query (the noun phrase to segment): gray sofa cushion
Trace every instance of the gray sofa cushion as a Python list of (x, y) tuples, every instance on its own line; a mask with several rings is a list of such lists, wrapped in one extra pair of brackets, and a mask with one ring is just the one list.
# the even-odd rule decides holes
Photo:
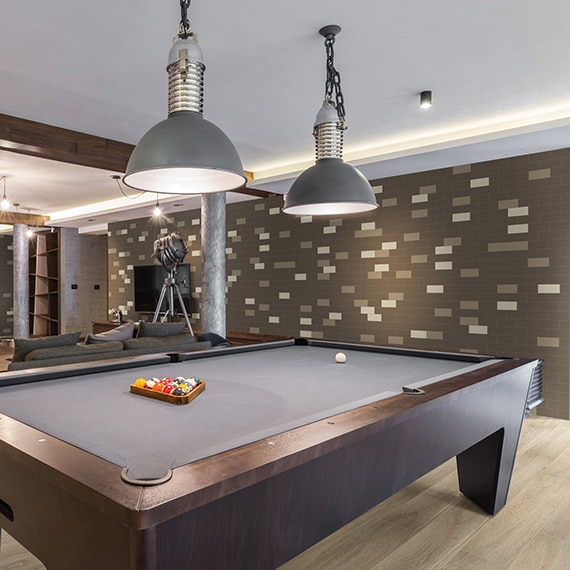
[(109, 342), (91, 345), (78, 345), (64, 346), (45, 348), (39, 348), (28, 353), (25, 357), (25, 361), (49, 360), (55, 358), (66, 358), (86, 356), (103, 353), (107, 354), (107, 358), (113, 358), (107, 353), (123, 352), (124, 348), (123, 343), (118, 340), (113, 342)]
[(13, 362), (8, 365), (8, 370), (13, 371), (37, 368), (40, 368), (64, 365), (84, 364), (88, 367), (92, 362), (104, 360), (124, 359), (126, 355), (124, 350), (118, 351), (94, 353), (71, 356), (38, 360), (17, 362)]
[(114, 341), (121, 341), (133, 338), (135, 327), (134, 323), (130, 322), (121, 325), (111, 330), (96, 334), (88, 334), (85, 340), (85, 344), (91, 344), (104, 343)]
[(182, 334), (186, 326), (185, 322), (175, 323), (149, 323), (142, 321), (139, 325), (138, 337), (164, 337), (178, 335)]
[(171, 350), (187, 350), (193, 348), (196, 343), (193, 336), (188, 334), (181, 334), (177, 335), (162, 337), (140, 337), (123, 341), (126, 351), (144, 349), (150, 352), (165, 352)]
[(211, 348), (211, 344), (208, 342), (194, 342), (192, 344), (180, 347), (170, 345), (166, 345), (159, 348), (151, 349), (146, 348), (146, 349), (140, 348), (125, 350), (123, 354), (126, 357), (156, 354), (185, 353), (199, 350), (203, 350)]
[(81, 332), (71, 333), (42, 338), (30, 339), (14, 339), (14, 353), (12, 358), (12, 362), (20, 362), (24, 361), (27, 354), (37, 349), (67, 346), (73, 346), (78, 342)]

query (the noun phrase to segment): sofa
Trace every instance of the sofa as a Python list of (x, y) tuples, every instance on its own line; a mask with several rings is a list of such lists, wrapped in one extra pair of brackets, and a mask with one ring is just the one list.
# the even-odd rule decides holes
[(14, 340), (14, 353), (8, 371), (36, 368), (154, 354), (174, 352), (185, 352), (210, 348), (212, 344), (208, 341), (196, 341), (193, 335), (184, 333), (185, 323), (151, 323), (141, 322), (137, 331), (133, 323), (126, 323), (106, 332), (87, 336), (83, 343), (79, 343), (80, 333), (70, 333), (42, 338)]

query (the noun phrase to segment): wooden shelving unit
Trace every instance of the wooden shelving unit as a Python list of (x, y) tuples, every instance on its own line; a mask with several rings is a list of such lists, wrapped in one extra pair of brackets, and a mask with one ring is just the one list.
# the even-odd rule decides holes
[(29, 268), (30, 284), (30, 334), (36, 336), (44, 336), (55, 335), (59, 333), (59, 235), (57, 231), (38, 235), (30, 244), (30, 264)]

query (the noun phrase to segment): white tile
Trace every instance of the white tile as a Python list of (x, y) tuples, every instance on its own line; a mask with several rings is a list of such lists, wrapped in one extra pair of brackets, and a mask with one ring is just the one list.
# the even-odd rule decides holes
[(511, 225), (508, 225), (507, 229), (507, 233), (510, 234), (517, 234), (528, 233), (529, 229), (529, 225), (527, 224), (515, 224)]
[(389, 270), (389, 264), (375, 264), (374, 269), (375, 272), (388, 272)]
[(498, 301), (497, 304), (497, 310), (508, 311), (517, 311), (518, 305), (517, 301)]
[(527, 216), (529, 215), (529, 208), (530, 207), (527, 206), (523, 207), (514, 207), (508, 208), (507, 213), (508, 217), (512, 217)]
[(560, 285), (558, 284), (538, 284), (538, 293), (541, 294), (559, 294), (560, 292)]
[(490, 181), (489, 177), (482, 177), (484, 178), (471, 179), (470, 182), (470, 188), (476, 188), (485, 187), (489, 186), (490, 182)]
[(410, 333), (410, 337), (413, 338), (423, 339), (427, 339), (427, 331), (423, 330), (411, 330)]
[(382, 320), (382, 315), (380, 314), (370, 314), (367, 316), (367, 320), (371, 322), (381, 322)]

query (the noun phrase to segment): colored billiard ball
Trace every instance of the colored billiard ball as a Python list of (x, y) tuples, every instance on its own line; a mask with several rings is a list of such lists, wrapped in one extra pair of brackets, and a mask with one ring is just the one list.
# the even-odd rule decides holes
[(145, 384), (145, 387), (149, 389), (152, 389), (156, 383), (154, 379), (148, 379)]
[(139, 378), (134, 381), (134, 385), (141, 388), (145, 387), (146, 383), (146, 379), (144, 378)]
[(340, 352), (335, 355), (335, 361), (338, 363), (345, 363), (346, 361), (346, 356), (344, 353)]

